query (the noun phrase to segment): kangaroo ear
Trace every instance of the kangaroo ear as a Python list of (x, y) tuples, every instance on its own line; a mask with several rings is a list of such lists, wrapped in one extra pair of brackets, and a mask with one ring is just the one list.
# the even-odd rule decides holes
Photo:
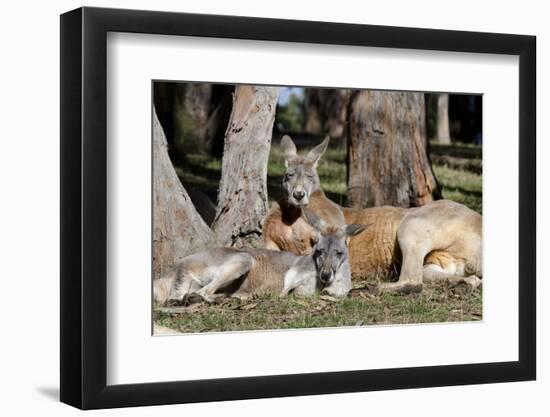
[(304, 214), (304, 216), (307, 222), (315, 229), (320, 232), (322, 232), (326, 227), (326, 222), (314, 213), (308, 209), (304, 208), (302, 210)]
[(371, 225), (357, 224), (347, 224), (345, 228), (345, 232), (346, 236), (351, 237), (355, 236), (359, 234)]
[(330, 138), (328, 135), (323, 141), (323, 142), (311, 150), (306, 157), (307, 160), (313, 163), (315, 167), (316, 167), (319, 160), (325, 152), (328, 146), (328, 145)]
[(291, 136), (285, 135), (284, 135), (281, 140), (280, 144), (284, 155), (285, 161), (285, 163), (288, 167), (288, 161), (295, 158), (297, 155), (297, 149), (294, 143), (290, 137)]

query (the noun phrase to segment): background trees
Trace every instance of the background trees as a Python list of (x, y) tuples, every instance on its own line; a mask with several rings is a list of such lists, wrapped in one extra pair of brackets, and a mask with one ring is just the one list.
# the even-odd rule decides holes
[(439, 143), (449, 145), (451, 141), (449, 126), (449, 94), (441, 93), (437, 95), (437, 130), (436, 137)]
[(328, 135), (334, 139), (340, 139), (344, 135), (347, 112), (347, 106), (350, 94), (350, 90), (344, 89), (336, 89), (306, 88), (305, 93), (304, 110), (305, 114), (304, 127), (305, 132), (316, 135)]
[[(261, 241), (261, 223), (271, 199), (280, 194), (281, 177), (285, 169), (277, 142), (284, 133), (290, 134), (304, 151), (316, 145), (328, 133), (332, 138), (331, 145), (318, 167), (322, 185), (329, 197), (342, 205), (360, 207), (385, 205), (418, 206), (443, 196), (463, 203), (481, 212), (481, 148), (457, 142), (481, 143), (481, 96), (446, 95), (400, 92), (357, 90), (286, 88), (213, 84), (156, 82), (154, 87), (153, 141), (154, 149), (153, 253), (156, 277), (169, 272), (182, 257), (202, 247), (216, 245), (240, 247), (257, 246)], [(440, 122), (445, 113), (447, 107), (447, 126), (452, 145), (438, 144)], [(443, 190), (436, 180), (436, 176), (445, 184)]]
[(213, 154), (221, 156), (223, 148), (223, 138), (232, 108), (232, 96), (235, 86), (229, 85), (202, 83), (188, 83), (156, 82), (154, 88), (154, 102), (158, 117), (163, 127), (169, 146), (170, 155), (172, 159), (184, 159), (186, 154), (195, 152)]

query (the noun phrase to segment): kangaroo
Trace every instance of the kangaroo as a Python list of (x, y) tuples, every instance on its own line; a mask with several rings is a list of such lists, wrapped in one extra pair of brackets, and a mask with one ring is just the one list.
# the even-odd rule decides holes
[(292, 293), (302, 296), (309, 296), (319, 291), (338, 297), (346, 296), (352, 287), (349, 267), (347, 246), (350, 237), (360, 233), (367, 227), (363, 225), (347, 225), (342, 228), (328, 225), (316, 215), (311, 214), (307, 217), (315, 231), (312, 237), (314, 244), (312, 254), (299, 256), (290, 252), (260, 249), (211, 248), (188, 256), (183, 259), (175, 276), (154, 280), (154, 299), (161, 304), (173, 300), (180, 302), (191, 295), (196, 295), (208, 302), (213, 302), (223, 294), (244, 299), (254, 295), (270, 293), (285, 296)]
[[(320, 180), (316, 169), (319, 160), (326, 151), (329, 141), (328, 137), (320, 144), (313, 149), (304, 157), (299, 156), (295, 145), (291, 138), (285, 134), (281, 141), (281, 145), (284, 155), (286, 170), (282, 183), (286, 196), (271, 208), (270, 213), (264, 219), (263, 225), (264, 247), (273, 250), (287, 250), (299, 255), (310, 254), (314, 245), (311, 237), (315, 235), (315, 231), (304, 216), (302, 209), (307, 207), (309, 211), (319, 217), (325, 224), (337, 227), (342, 227), (346, 224), (341, 207), (326, 197), (320, 185)], [(270, 233), (265, 233), (266, 229)]]
[[(370, 277), (388, 278), (400, 270), (397, 282), (385, 282), (380, 285), (380, 290), (400, 293), (421, 292), (423, 282), (446, 281), (453, 285), (463, 283), (475, 288), (481, 286), (482, 268), (482, 219), (480, 215), (461, 204), (448, 200), (438, 200), (416, 208), (405, 208), (384, 206), (362, 209), (343, 208), (330, 201), (321, 190), (316, 165), (328, 145), (328, 137), (304, 158), (299, 157), (295, 146), (290, 137), (286, 136), (281, 140), (287, 171), (282, 183), (287, 196), (271, 207), (263, 221), (264, 246), (274, 250), (287, 250), (297, 254), (308, 254), (312, 251), (311, 238), (312, 229), (303, 218), (303, 207), (320, 216), (325, 216), (338, 208), (347, 223), (361, 223), (369, 226), (368, 230), (350, 241), (349, 254), (352, 279), (364, 279)], [(314, 156), (315, 164), (310, 162)]]

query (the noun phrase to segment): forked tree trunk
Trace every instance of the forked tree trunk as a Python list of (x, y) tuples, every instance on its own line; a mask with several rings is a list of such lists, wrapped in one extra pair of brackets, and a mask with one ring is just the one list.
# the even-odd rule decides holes
[(437, 138), (439, 143), (448, 145), (451, 144), (450, 132), (449, 127), (449, 94), (439, 94), (437, 97)]
[(388, 205), (407, 207), (412, 206), (420, 206), (440, 196), (440, 192), (425, 151), (425, 112), (424, 93), (368, 91), (354, 91), (350, 100), (348, 112), (348, 204), (352, 207), (366, 207)]
[(257, 246), (261, 241), (261, 222), (267, 211), (267, 164), (270, 148), (276, 105), (279, 91), (273, 87), (237, 86), (233, 99), (233, 107), (228, 127), (226, 132), (222, 165), (222, 174), (219, 191), (217, 213), (212, 227), (219, 245), (241, 247)]
[(166, 139), (155, 110), (153, 114), (153, 267), (155, 279), (171, 272), (184, 256), (206, 246), (212, 239), (213, 235), (210, 229), (196, 211), (186, 191), (179, 180), (168, 155)]

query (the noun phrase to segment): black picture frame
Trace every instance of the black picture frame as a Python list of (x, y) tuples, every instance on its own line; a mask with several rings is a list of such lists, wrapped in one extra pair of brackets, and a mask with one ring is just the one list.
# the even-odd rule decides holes
[[(536, 38), (532, 36), (287, 20), (84, 7), (61, 15), (61, 358), (61, 401), (79, 408), (87, 409), (292, 396), (532, 380), (536, 378), (536, 107)], [(108, 386), (106, 382), (107, 368), (107, 284), (107, 244), (106, 41), (108, 32), (121, 32), (344, 45), (516, 55), (519, 59), (519, 361), (507, 362), (265, 376)]]

